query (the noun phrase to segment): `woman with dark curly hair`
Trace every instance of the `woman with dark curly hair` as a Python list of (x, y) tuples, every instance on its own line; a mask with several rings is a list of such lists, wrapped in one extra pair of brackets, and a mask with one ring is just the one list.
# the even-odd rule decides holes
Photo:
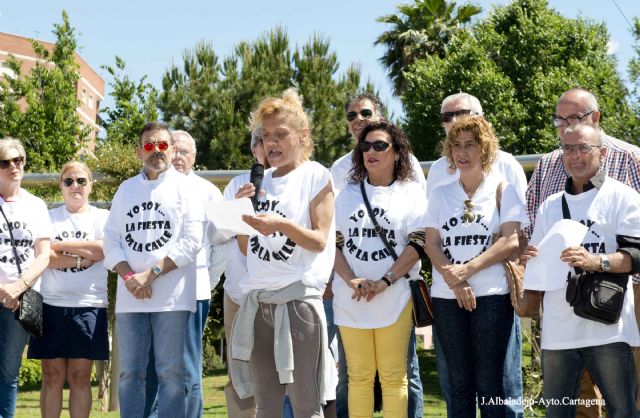
[[(514, 319), (505, 272), (501, 263), (518, 245), (518, 230), (529, 223), (523, 203), (512, 186), (506, 183), (501, 174), (490, 171), (500, 147), (490, 125), (482, 116), (471, 116), (456, 120), (447, 135), (442, 153), (448, 160), (450, 170), (459, 169), (460, 181), (437, 187), (430, 196), (426, 217), (426, 251), (431, 260), (433, 277), (432, 293), (435, 324), (434, 328), (440, 341), (449, 372), (452, 400), (448, 407), (450, 416), (476, 418), (476, 394), (480, 401), (481, 417), (505, 417), (505, 406), (487, 401), (504, 398), (502, 379), (507, 347)], [(502, 189), (500, 209), (497, 206), (496, 195), (500, 184)]]
[[(346, 357), (349, 381), (348, 400), (350, 417), (372, 417), (374, 404), (373, 383), (377, 369), (382, 387), (384, 417), (407, 417), (407, 356), (409, 340), (412, 329), (412, 305), (410, 301), (409, 279), (419, 278), (420, 257), (424, 252), (424, 223), (422, 219), (426, 209), (426, 197), (420, 185), (413, 180), (410, 145), (401, 129), (389, 123), (379, 122), (364, 127), (354, 152), (349, 184), (338, 196), (336, 203), (336, 225), (338, 242), (334, 268), (337, 275), (333, 282), (335, 322), (339, 327)], [(385, 237), (398, 256), (396, 261), (375, 229), (375, 224), (366, 208), (365, 199), (370, 202), (371, 212), (382, 229)]]

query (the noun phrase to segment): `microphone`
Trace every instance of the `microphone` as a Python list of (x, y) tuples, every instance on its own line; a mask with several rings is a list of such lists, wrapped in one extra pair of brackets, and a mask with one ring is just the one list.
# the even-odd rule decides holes
[(251, 199), (254, 209), (257, 210), (258, 199), (259, 193), (261, 189), (264, 175), (264, 165), (256, 163), (251, 167), (250, 178), (250, 183), (254, 184), (255, 190), (255, 194)]

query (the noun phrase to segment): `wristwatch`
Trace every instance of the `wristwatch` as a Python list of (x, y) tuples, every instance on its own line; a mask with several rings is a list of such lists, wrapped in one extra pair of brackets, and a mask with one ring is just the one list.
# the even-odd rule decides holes
[(605, 255), (601, 255), (600, 258), (600, 268), (602, 272), (609, 272), (611, 269), (611, 265), (609, 257)]
[(156, 274), (156, 278), (161, 275), (162, 271), (162, 268), (158, 265), (154, 265), (152, 268), (152, 272)]
[(392, 285), (395, 281), (395, 273), (390, 270), (383, 275), (383, 277), (389, 280)]

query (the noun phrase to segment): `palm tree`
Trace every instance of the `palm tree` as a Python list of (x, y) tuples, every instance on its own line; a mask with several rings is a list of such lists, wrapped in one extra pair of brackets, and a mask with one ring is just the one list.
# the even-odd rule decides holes
[(398, 8), (399, 13), (383, 16), (377, 19), (378, 22), (390, 24), (393, 28), (382, 33), (375, 41), (374, 45), (385, 45), (386, 51), (379, 60), (388, 70), (388, 75), (394, 86), (394, 95), (400, 95), (406, 87), (406, 81), (403, 74), (414, 61), (427, 55), (437, 55), (444, 58), (447, 46), (454, 34), (473, 18), (483, 10), (478, 6), (469, 3), (456, 7), (456, 1), (436, 0), (413, 0), (413, 4), (401, 4)]

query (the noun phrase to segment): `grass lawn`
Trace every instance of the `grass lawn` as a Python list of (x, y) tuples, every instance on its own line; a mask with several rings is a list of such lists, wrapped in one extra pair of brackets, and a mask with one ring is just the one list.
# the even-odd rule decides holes
[[(435, 364), (435, 356), (433, 350), (419, 350), (421, 377), (425, 394), (424, 400), (425, 408), (425, 417), (433, 418), (438, 417), (446, 417), (446, 407), (441, 395)], [(227, 380), (225, 370), (220, 370), (204, 378), (204, 392), (205, 398), (204, 417), (227, 417), (223, 388)], [(15, 418), (33, 418), (39, 416), (39, 388), (21, 389), (19, 393), (18, 405)], [(94, 386), (94, 402), (91, 417), (110, 418), (120, 417), (118, 412), (103, 413), (99, 411), (100, 403), (96, 399), (97, 387)], [(68, 390), (65, 390), (64, 400), (64, 410), (61, 417), (68, 418), (67, 404)], [(376, 414), (376, 417), (381, 417), (381, 414)]]

